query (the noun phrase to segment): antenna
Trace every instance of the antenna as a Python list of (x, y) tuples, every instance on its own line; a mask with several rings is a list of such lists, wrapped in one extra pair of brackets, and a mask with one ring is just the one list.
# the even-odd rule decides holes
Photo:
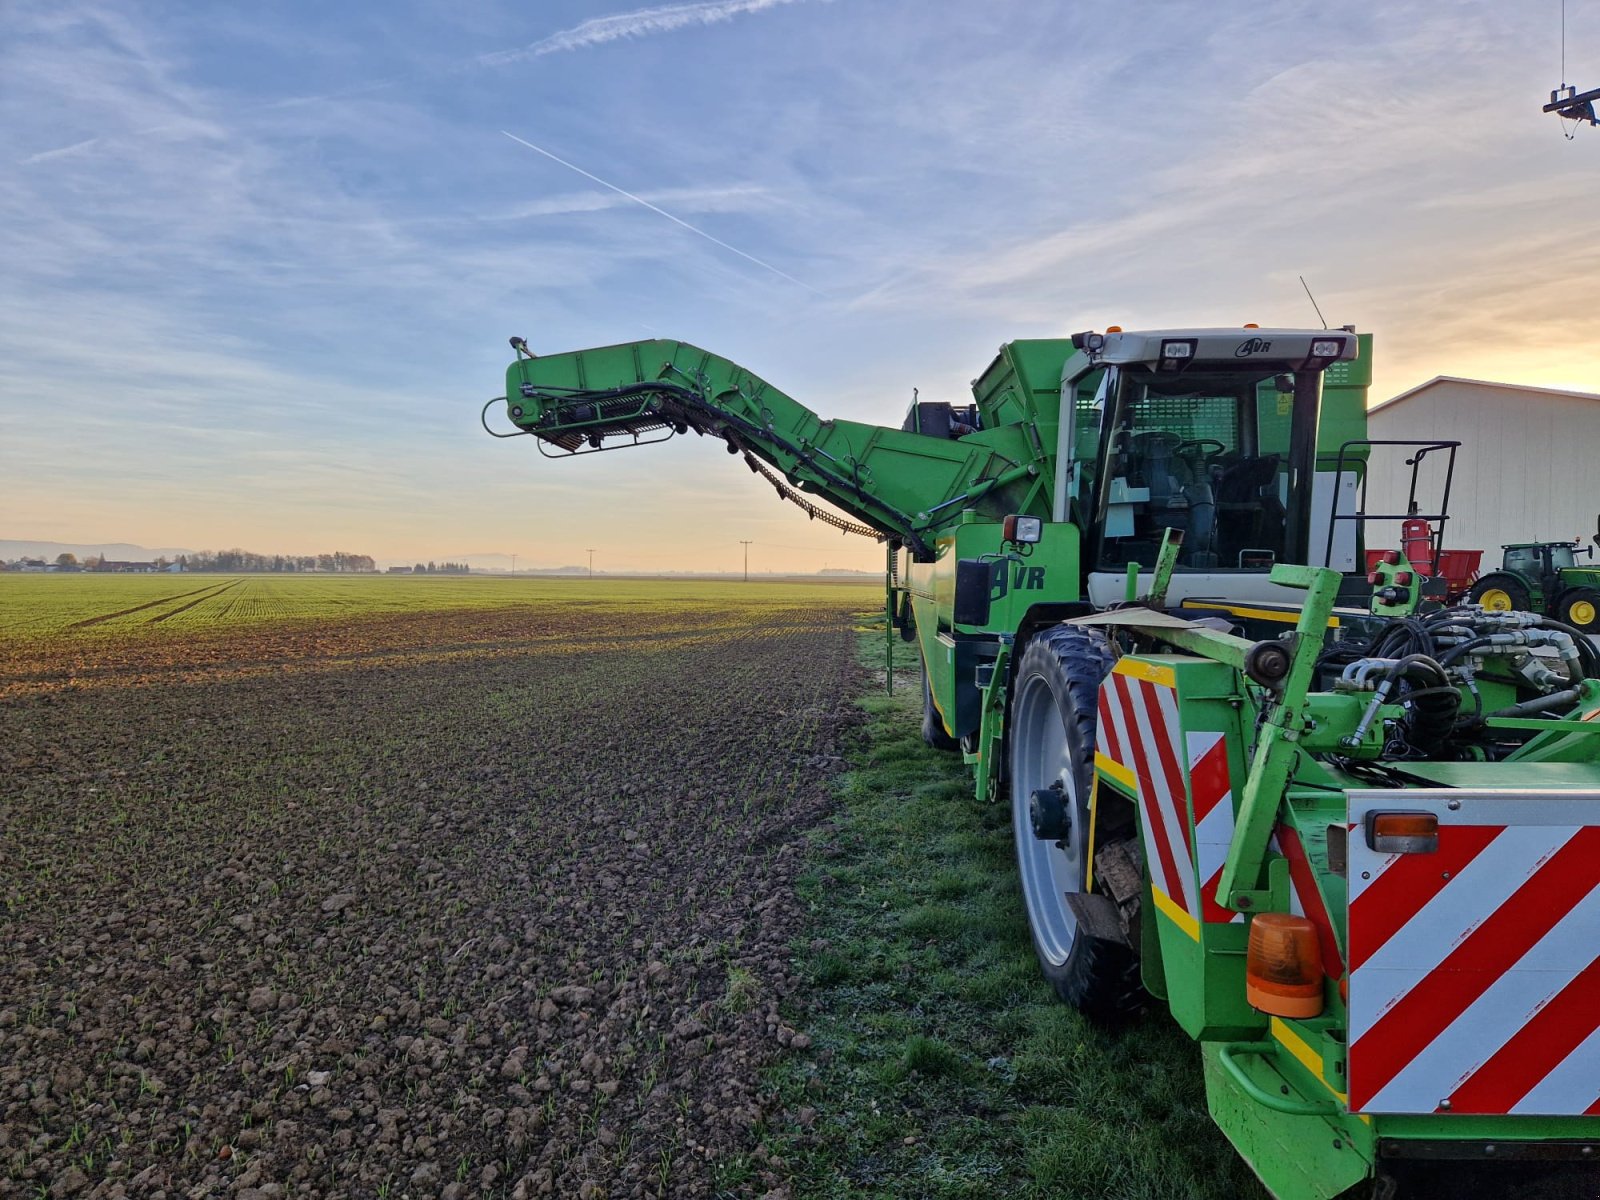
[(1308, 286), (1302, 274), (1299, 279), (1320, 320), (1325, 330), (1328, 328), (1328, 324)]

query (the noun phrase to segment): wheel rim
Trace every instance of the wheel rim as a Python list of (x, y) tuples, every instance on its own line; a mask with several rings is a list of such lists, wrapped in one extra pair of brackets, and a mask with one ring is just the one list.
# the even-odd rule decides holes
[(1479, 598), (1479, 602), (1485, 610), (1498, 612), (1511, 611), (1513, 607), (1510, 595), (1504, 589), (1491, 587), (1485, 590)]
[[(1053, 692), (1041, 676), (1025, 679), (1015, 702), (1011, 735), (1013, 748), (1011, 778), (1012, 820), (1022, 891), (1030, 923), (1041, 955), (1057, 967), (1066, 961), (1075, 940), (1078, 925), (1062, 894), (1081, 892), (1086, 839), (1086, 809), (1072, 765), (1062, 715)], [(1029, 811), (1031, 794), (1060, 782), (1072, 824), (1069, 836), (1063, 844), (1040, 839), (1034, 835)]]
[(1590, 626), (1595, 623), (1597, 612), (1595, 604), (1588, 599), (1577, 599), (1570, 604), (1568, 612), (1569, 623), (1584, 627)]

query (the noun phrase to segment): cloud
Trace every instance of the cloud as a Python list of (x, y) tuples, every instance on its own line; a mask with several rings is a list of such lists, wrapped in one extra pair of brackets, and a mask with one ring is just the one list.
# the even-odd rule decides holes
[(478, 61), (491, 66), (527, 58), (582, 49), (619, 40), (640, 38), (731, 21), (737, 17), (799, 2), (804, 0), (709, 0), (709, 2), (669, 5), (587, 20), (572, 28), (555, 33), (520, 49), (481, 56)]

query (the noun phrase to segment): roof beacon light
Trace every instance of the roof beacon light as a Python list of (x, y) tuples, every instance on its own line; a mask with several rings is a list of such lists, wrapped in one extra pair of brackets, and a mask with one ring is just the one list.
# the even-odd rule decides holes
[(1248, 1003), (1257, 1010), (1281, 1017), (1308, 1018), (1318, 1016), (1323, 1010), (1323, 970), (1316, 929), (1306, 917), (1283, 913), (1259, 913), (1252, 918), (1248, 937), (1246, 985)]

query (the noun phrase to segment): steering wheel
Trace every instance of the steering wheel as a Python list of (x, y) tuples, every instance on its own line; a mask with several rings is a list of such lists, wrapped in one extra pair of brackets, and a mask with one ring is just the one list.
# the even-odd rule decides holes
[(1183, 454), (1185, 450), (1198, 449), (1202, 451), (1202, 456), (1207, 458), (1227, 452), (1227, 446), (1220, 440), (1208, 438), (1180, 441), (1174, 449), (1174, 454)]
[(1158, 448), (1165, 449), (1174, 453), (1183, 445), (1178, 435), (1170, 431), (1157, 429), (1143, 431), (1132, 435), (1131, 442), (1141, 453), (1148, 454)]

